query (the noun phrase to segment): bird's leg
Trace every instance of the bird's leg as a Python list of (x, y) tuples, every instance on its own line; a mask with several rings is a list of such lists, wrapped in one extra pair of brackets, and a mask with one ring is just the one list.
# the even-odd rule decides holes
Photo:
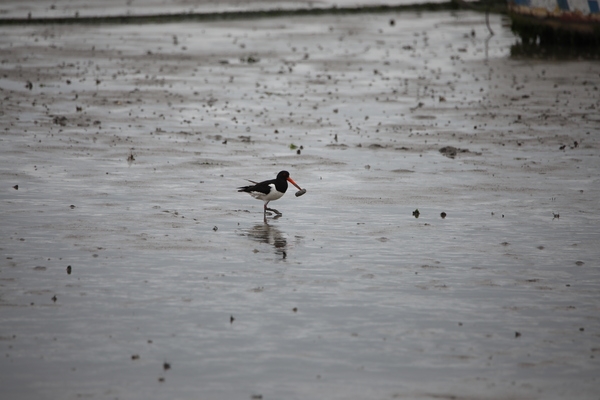
[(267, 217), (267, 211), (271, 211), (278, 215), (277, 216), (276, 218), (282, 217), (280, 216), (284, 215), (282, 214), (278, 211), (276, 209), (267, 207), (268, 203), (269, 204), (268, 200), (265, 204), (264, 211), (264, 215), (266, 219)]
[(269, 208), (267, 206), (269, 202), (268, 200), (264, 205), (264, 213), (266, 214), (267, 211), (271, 211), (275, 213), (280, 216), (282, 215), (279, 211), (275, 209)]

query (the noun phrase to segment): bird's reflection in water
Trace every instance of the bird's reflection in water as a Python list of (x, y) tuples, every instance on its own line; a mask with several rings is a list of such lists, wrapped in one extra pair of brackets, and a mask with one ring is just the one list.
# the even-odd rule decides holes
[(249, 237), (259, 242), (273, 245), (275, 248), (275, 253), (279, 255), (284, 259), (287, 257), (287, 241), (285, 237), (281, 231), (277, 228), (268, 224), (258, 224), (251, 228), (246, 231), (248, 236)]

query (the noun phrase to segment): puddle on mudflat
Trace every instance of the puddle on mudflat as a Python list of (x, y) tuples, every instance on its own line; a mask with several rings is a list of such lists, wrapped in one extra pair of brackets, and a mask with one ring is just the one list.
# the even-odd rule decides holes
[[(599, 79), (596, 64), (510, 60), (510, 47), (516, 39), (498, 17), (490, 18), (496, 35), (487, 41), (485, 21), (480, 14), (443, 12), (226, 21), (198, 24), (12, 27), (0, 37), (4, 53), (0, 159), (2, 223), (0, 312), (2, 316), (0, 384), (10, 399), (100, 397), (143, 399), (168, 398), (434, 398), (445, 397), (592, 398), (598, 390), (599, 205), (597, 116)], [(283, 214), (263, 224), (263, 203), (235, 190), (248, 181), (271, 179), (284, 168), (307, 193), (295, 198), (293, 189), (271, 205)], [(452, 159), (439, 151), (453, 147)]]

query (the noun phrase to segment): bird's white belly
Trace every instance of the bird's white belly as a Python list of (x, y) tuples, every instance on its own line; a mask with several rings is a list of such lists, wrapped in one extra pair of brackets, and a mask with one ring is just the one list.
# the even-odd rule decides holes
[(270, 192), (267, 194), (260, 192), (250, 192), (250, 195), (255, 198), (266, 202), (276, 200), (280, 198), (284, 195), (284, 193), (278, 192), (273, 184), (269, 185), (271, 188)]

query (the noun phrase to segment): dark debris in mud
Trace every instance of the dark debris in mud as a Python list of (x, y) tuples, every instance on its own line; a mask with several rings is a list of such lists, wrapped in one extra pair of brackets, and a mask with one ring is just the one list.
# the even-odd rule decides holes
[(438, 151), (445, 156), (450, 158), (453, 159), (459, 154), (464, 153), (470, 153), (478, 155), (480, 155), (480, 153), (472, 153), (470, 150), (466, 149), (457, 148), (452, 146), (445, 146)]
[(53, 123), (57, 125), (64, 126), (66, 126), (68, 120), (66, 116), (54, 116), (53, 119)]

